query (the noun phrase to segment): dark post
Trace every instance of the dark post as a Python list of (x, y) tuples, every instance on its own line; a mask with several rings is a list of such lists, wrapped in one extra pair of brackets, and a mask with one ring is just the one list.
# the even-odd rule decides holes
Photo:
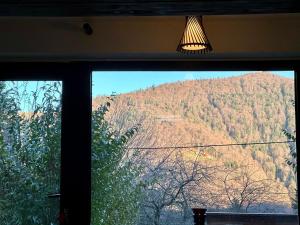
[[(296, 66), (294, 80), (295, 78), (295, 103), (296, 127), (296, 131), (298, 131), (300, 126), (299, 111), (299, 97), (298, 93), (299, 89), (299, 80), (300, 80), (298, 76), (300, 75), (300, 67), (299, 62)], [(300, 176), (299, 167), (300, 159), (298, 151), (297, 152), (297, 185), (297, 191), (299, 190), (299, 182)], [(298, 150), (300, 149), (299, 145), (300, 147), (299, 135), (296, 135), (296, 150)], [(297, 202), (299, 202), (299, 194), (297, 193)], [(299, 206), (298, 209), (298, 215), (300, 211), (300, 210)]]
[(62, 130), (62, 150), (61, 159), (62, 167), (61, 171), (62, 175), (61, 188), (61, 212), (60, 219), (61, 225), (90, 225), (91, 189), (91, 135), (91, 81), (89, 67), (79, 63), (69, 64), (67, 77), (64, 79), (63, 88)]
[(192, 208), (194, 220), (194, 224), (197, 225), (205, 225), (206, 223), (205, 224), (206, 220), (206, 213), (207, 209), (201, 208)]

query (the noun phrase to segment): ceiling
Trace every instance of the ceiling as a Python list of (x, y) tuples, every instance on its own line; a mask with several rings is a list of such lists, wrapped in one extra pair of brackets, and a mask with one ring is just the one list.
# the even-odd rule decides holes
[(227, 15), (240, 14), (293, 13), (300, 12), (300, 4), (298, 0), (160, 0), (76, 0), (21, 0), (2, 0), (0, 4), (0, 16), (56, 16), (62, 17), (99, 16), (159, 16), (163, 15), (167, 16), (182, 15)]

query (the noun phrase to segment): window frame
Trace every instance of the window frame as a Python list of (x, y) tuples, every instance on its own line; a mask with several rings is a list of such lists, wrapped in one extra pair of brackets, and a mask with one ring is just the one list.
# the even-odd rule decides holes
[[(60, 208), (61, 216), (65, 219), (59, 224), (64, 225), (90, 225), (91, 213), (91, 123), (92, 97), (91, 80), (93, 71), (198, 71), (260, 71), (291, 70), (295, 71), (295, 97), (296, 131), (300, 128), (300, 121), (298, 117), (299, 108), (297, 88), (299, 80), (296, 75), (300, 75), (300, 60), (269, 61), (271, 60), (261, 61), (196, 61), (181, 61), (127, 61), (105, 62), (67, 62), (63, 63), (55, 62), (14, 62), (0, 63), (0, 81), (11, 80), (59, 80), (63, 82), (62, 95), (62, 124), (61, 155), (61, 187)], [(296, 145), (299, 150), (299, 142), (297, 137)], [(298, 171), (297, 178), (299, 180), (300, 176)], [(297, 157), (297, 164), (299, 164), (299, 157)]]
[(62, 111), (61, 149), (60, 200), (60, 224), (89, 224), (90, 218), (90, 171), (91, 166), (90, 162), (91, 130), (91, 100), (90, 96), (91, 90), (89, 70), (86, 65), (76, 63), (8, 63), (6, 64), (0, 64), (0, 69), (1, 73), (0, 78), (1, 81), (46, 81), (57, 80), (62, 81)]

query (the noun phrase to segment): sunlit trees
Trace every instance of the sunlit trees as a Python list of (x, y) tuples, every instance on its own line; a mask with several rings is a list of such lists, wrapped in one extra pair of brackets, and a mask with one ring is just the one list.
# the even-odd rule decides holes
[[(10, 87), (5, 87), (6, 82), (0, 82), (0, 89), (0, 187), (0, 220), (2, 225), (23, 225), (27, 224), (34, 225), (58, 225), (59, 203), (58, 199), (50, 199), (47, 195), (60, 192), (60, 163), (61, 115), (61, 104), (60, 99), (61, 87), (59, 82), (45, 83), (35, 91), (24, 96), (18, 89), (18, 84)], [(130, 151), (125, 148), (127, 143), (137, 132), (136, 125), (116, 134), (104, 117), (109, 107), (108, 102), (93, 111), (92, 136), (92, 204), (92, 225), (115, 224), (130, 225), (135, 224), (139, 204), (141, 184), (139, 179), (140, 167), (135, 165), (132, 160), (137, 156), (136, 151)], [(30, 105), (25, 109), (20, 105), (25, 102)]]
[(108, 111), (111, 102), (106, 102), (104, 105), (93, 111), (92, 119), (92, 225), (113, 225), (117, 224), (128, 225), (134, 225), (137, 219), (140, 198), (141, 196), (141, 187), (142, 183), (138, 178), (141, 170), (139, 166), (133, 163), (133, 158), (136, 157), (137, 152), (126, 150), (126, 145), (130, 139), (134, 136), (138, 129), (137, 127), (132, 127), (121, 134), (113, 129), (105, 119), (105, 115)]
[[(286, 163), (291, 167), (293, 172), (293, 176), (297, 183), (297, 158), (296, 139), (296, 131), (292, 132), (289, 131), (285, 129), (283, 129), (283, 132), (286, 137), (288, 141), (290, 141), (289, 145), (290, 153), (290, 157), (286, 159)], [(293, 204), (293, 208), (297, 209), (298, 207), (298, 190), (296, 187), (291, 194), (291, 199)], [(293, 106), (295, 106), (295, 102), (293, 100), (292, 102)]]
[(59, 206), (57, 200), (49, 199), (47, 194), (59, 192), (60, 168), (60, 115), (61, 111), (60, 98), (60, 83), (45, 84), (40, 90), (42, 94), (39, 103), (36, 101), (37, 96), (33, 93), (32, 105), (30, 105), (31, 111), (26, 113), (21, 111), (20, 106), (20, 97), (17, 89), (13, 88), (9, 89), (5, 88), (5, 83), (1, 81), (0, 86), (0, 147), (0, 217), (1, 224), (7, 225), (26, 224), (58, 224), (57, 221)]

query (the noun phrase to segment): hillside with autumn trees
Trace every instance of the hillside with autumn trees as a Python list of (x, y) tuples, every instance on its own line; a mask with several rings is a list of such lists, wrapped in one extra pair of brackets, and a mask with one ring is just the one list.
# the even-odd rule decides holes
[[(290, 147), (295, 143), (270, 143), (275, 142), (288, 141), (283, 131), (294, 132), (295, 128), (295, 113), (293, 104), (294, 96), (294, 79), (286, 78), (267, 72), (255, 72), (236, 77), (198, 80), (188, 80), (154, 86), (113, 97), (107, 119), (116, 131), (116, 135), (120, 135), (125, 130), (133, 126), (139, 126), (138, 134), (127, 144), (128, 149), (138, 151), (140, 163), (148, 166), (147, 172), (143, 172), (144, 177), (150, 178), (149, 172), (165, 163), (165, 168), (174, 168), (178, 165), (185, 168), (185, 175), (195, 169), (195, 162), (205, 173), (197, 184), (184, 186), (191, 197), (178, 194), (172, 203), (165, 207), (170, 210), (170, 205), (179, 201), (183, 204), (202, 206), (217, 211), (282, 212), (291, 212), (295, 206), (292, 200), (295, 193), (296, 184), (295, 175), (292, 169), (285, 161), (290, 158)], [(92, 100), (94, 109), (107, 101), (107, 96), (98, 96)], [(242, 144), (243, 143), (269, 143), (269, 144)], [(165, 172), (165, 177), (174, 175)], [(165, 216), (159, 215), (160, 221)], [(165, 179), (162, 184), (169, 183)], [(179, 204), (178, 208), (185, 208)], [(248, 195), (242, 196), (246, 191)], [(183, 199), (189, 197), (189, 201)]]

